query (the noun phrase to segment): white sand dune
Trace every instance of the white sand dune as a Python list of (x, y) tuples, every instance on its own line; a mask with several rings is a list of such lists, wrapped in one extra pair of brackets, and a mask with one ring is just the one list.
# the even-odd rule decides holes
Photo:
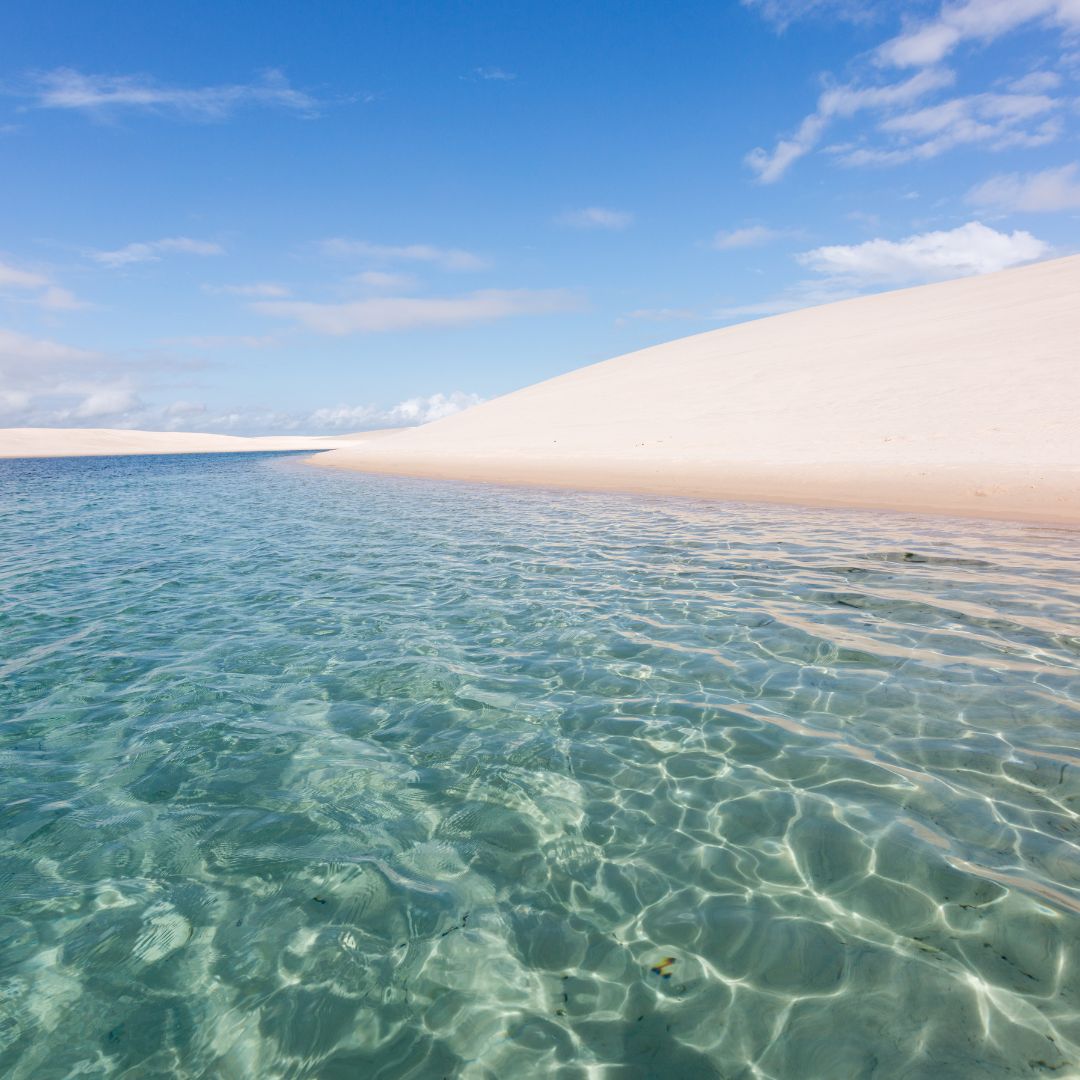
[(326, 450), (348, 446), (392, 433), (387, 431), (369, 432), (333, 437), (295, 436), (242, 437), (216, 434), (144, 431), (118, 429), (51, 428), (0, 428), (0, 458), (90, 456), (268, 451), (273, 450)]
[(713, 331), (602, 362), (532, 386), (431, 424), (318, 456), (319, 465), (412, 476), (618, 490), (804, 504), (887, 508), (1080, 524), (1080, 255), (1007, 271), (840, 302)]

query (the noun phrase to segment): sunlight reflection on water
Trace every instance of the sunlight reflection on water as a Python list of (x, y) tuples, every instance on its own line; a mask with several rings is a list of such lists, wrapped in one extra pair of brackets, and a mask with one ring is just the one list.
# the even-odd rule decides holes
[(1080, 1075), (1079, 899), (1080, 548), (1077, 533), (1029, 526), (492, 488), (340, 475), (278, 455), (0, 462), (0, 1075), (25, 1080), (58, 1077), (933, 1077)]

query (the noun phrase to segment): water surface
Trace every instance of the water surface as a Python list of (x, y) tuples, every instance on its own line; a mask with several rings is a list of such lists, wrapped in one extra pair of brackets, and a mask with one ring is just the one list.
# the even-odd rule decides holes
[(948, 1078), (1080, 1077), (1080, 540), (1054, 528), (427, 483), (316, 471), (287, 455), (0, 462), (0, 1074), (6, 1078), (586, 1078)]

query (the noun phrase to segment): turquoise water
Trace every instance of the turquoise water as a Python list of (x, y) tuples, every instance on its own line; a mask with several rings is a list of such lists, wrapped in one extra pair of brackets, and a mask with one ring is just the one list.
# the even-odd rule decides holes
[(488, 488), (342, 475), (278, 455), (0, 462), (0, 1075), (6, 1078), (699, 1078), (1080, 1077), (1080, 536), (1052, 528)]

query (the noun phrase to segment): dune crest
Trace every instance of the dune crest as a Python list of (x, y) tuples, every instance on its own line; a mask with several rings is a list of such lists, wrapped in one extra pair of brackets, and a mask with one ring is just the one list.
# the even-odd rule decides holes
[(1011, 270), (854, 299), (712, 331), (604, 361), (518, 391), (422, 427), (319, 455), (319, 465), (401, 475), (821, 505), (885, 508), (1080, 524), (1080, 255)]

